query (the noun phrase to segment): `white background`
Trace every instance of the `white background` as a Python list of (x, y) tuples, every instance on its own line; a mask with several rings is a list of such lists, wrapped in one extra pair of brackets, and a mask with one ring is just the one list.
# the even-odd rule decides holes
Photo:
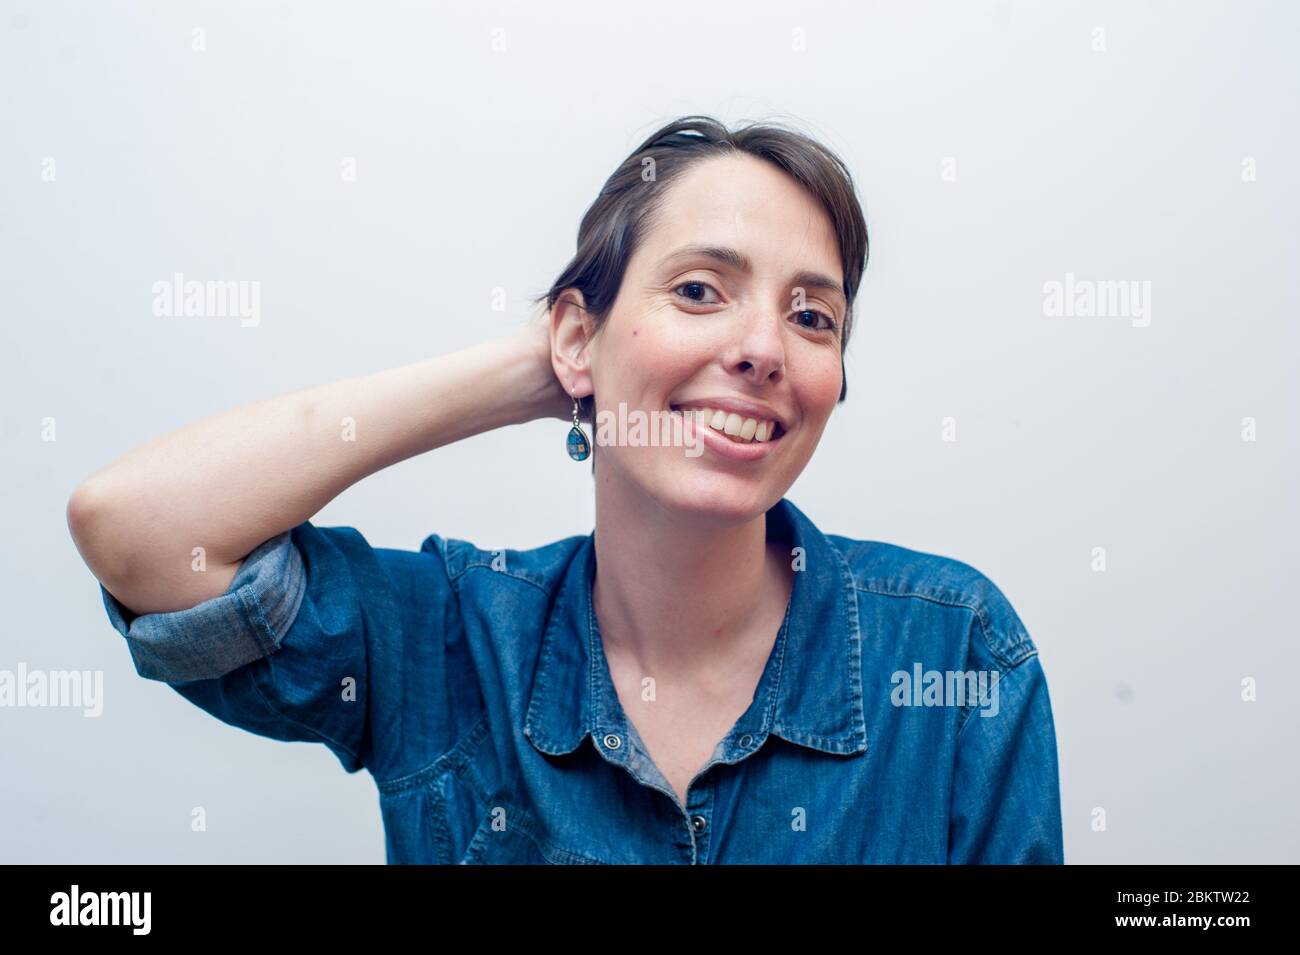
[[(1297, 7), (1286, 3), (748, 3), (329, 3), (4, 3), (0, 15), (0, 378), (4, 469), (0, 668), (103, 670), (106, 708), (98, 720), (69, 709), (0, 709), (0, 862), (385, 861), (377, 795), (368, 774), (347, 775), (324, 746), (272, 742), (221, 724), (163, 685), (139, 678), (63, 523), (67, 497), (81, 479), (134, 444), (237, 404), (450, 351), (511, 331), (572, 254), (578, 221), (608, 174), (649, 132), (680, 114), (792, 119), (842, 155), (864, 198), (872, 250), (848, 355), (849, 401), (835, 411), (816, 456), (788, 496), (826, 531), (956, 556), (985, 572), (1009, 597), (1041, 651), (1057, 725), (1067, 862), (1300, 862), (1295, 810), (1297, 632), (1288, 602), (1296, 574), (1297, 356)], [(591, 470), (564, 455), (565, 424), (553, 419), (482, 435), (372, 475), (327, 506), (315, 523), (358, 527), (373, 545), (415, 549), (432, 532), (489, 546), (529, 547), (592, 529)], [(261, 282), (261, 323), (153, 316), (151, 286), (174, 274)], [(1151, 282), (1151, 322), (1044, 315), (1043, 283), (1077, 278)], [(356, 157), (357, 182), (341, 181), (342, 158)], [(1092, 548), (1106, 548), (1107, 572), (1092, 571)], [(195, 806), (207, 810), (207, 831), (190, 831)], [(1245, 677), (1258, 681), (1258, 701), (1240, 699)], [(941, 441), (943, 418), (956, 419), (957, 441)], [(1242, 418), (1256, 419), (1257, 441), (1242, 441)], [(58, 440), (42, 441), (42, 419), (53, 417)], [(1242, 181), (1244, 158), (1256, 160), (1257, 181)], [(494, 288), (508, 292), (506, 311), (491, 309)], [(945, 156), (956, 160), (956, 181), (940, 177)]]

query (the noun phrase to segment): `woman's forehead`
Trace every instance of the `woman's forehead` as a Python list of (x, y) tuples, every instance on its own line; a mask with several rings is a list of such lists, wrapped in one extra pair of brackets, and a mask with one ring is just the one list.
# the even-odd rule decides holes
[(819, 269), (838, 273), (839, 252), (833, 225), (816, 197), (782, 170), (754, 156), (725, 156), (703, 161), (674, 181), (640, 250), (643, 267), (654, 268), (671, 260), (689, 258), (690, 249), (718, 248), (739, 250), (754, 266), (784, 265), (794, 269)]

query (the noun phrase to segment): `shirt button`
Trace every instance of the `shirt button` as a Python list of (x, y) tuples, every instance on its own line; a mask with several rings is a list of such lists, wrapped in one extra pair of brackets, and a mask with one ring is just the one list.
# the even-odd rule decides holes
[(751, 745), (753, 738), (750, 734), (745, 734), (740, 738), (739, 742), (740, 748), (747, 748)]
[(615, 750), (619, 749), (621, 746), (621, 740), (619, 736), (615, 734), (607, 734), (604, 738), (604, 744), (608, 749)]
[(707, 823), (704, 817), (700, 815), (695, 815), (691, 820), (693, 828), (697, 832), (702, 832), (706, 827)]

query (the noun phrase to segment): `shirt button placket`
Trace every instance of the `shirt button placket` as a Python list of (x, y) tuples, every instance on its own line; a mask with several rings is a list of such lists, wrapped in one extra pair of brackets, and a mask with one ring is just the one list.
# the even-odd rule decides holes
[(710, 830), (710, 819), (714, 794), (714, 783), (711, 779), (699, 782), (689, 790), (685, 821), (689, 827), (693, 849), (693, 864), (708, 864), (710, 855), (709, 849), (712, 842)]

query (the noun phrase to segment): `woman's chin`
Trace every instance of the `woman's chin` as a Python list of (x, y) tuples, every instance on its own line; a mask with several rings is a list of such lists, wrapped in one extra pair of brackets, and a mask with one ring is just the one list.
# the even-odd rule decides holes
[(694, 474), (685, 476), (660, 489), (659, 497), (668, 507), (694, 516), (700, 519), (713, 519), (722, 524), (740, 524), (752, 519), (767, 510), (771, 505), (766, 500), (761, 489), (741, 480), (715, 474)]

